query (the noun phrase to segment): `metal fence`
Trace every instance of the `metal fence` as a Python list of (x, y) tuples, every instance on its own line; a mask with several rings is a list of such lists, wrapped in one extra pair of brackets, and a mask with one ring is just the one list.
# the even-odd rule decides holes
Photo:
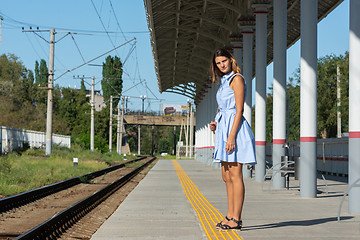
[[(23, 148), (27, 146), (31, 148), (41, 148), (45, 147), (46, 137), (46, 133), (42, 132), (13, 128), (8, 127), (0, 126), (0, 140), (1, 138), (0, 147), (1, 151), (0, 154), (3, 154), (11, 152), (14, 150)], [(52, 143), (57, 144), (61, 146), (70, 148), (71, 144), (70, 136), (54, 134), (52, 136)]]
[(195, 146), (192, 146), (192, 147), (184, 145), (182, 146), (177, 145), (176, 158), (177, 159), (183, 159), (190, 158), (191, 155), (191, 158), (195, 157)]
[[(326, 173), (334, 175), (347, 176), (348, 172), (348, 137), (342, 138), (317, 139), (317, 171)], [(289, 143), (289, 156), (300, 156), (300, 141), (293, 141)], [(266, 161), (272, 166), (272, 143), (266, 143)]]

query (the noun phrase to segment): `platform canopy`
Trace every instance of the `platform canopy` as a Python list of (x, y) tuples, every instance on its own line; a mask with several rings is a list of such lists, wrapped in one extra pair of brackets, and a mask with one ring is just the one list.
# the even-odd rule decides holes
[[(183, 95), (193, 99), (197, 102), (202, 99), (202, 95), (210, 83), (209, 76), (210, 59), (214, 50), (220, 47), (231, 48), (231, 39), (238, 37), (241, 41), (240, 25), (255, 25), (255, 20), (253, 4), (270, 4), (272, 0), (265, 1), (253, 0), (144, 0), (156, 72), (160, 92), (171, 92)], [(287, 7), (287, 47), (293, 45), (300, 37), (300, 8), (301, 0), (288, 0)], [(268, 8), (267, 35), (267, 64), (271, 63), (273, 56), (273, 7)], [(318, 21), (320, 21), (339, 5), (343, 0), (318, 0)], [(254, 43), (254, 52), (256, 47)]]

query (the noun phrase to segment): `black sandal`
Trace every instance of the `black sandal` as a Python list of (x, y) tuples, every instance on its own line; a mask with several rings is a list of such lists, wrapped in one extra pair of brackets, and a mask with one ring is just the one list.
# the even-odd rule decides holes
[[(222, 221), (216, 224), (216, 228), (221, 228), (222, 225)], [(226, 215), (225, 219), (228, 221), (230, 221), (230, 220)]]
[(230, 219), (230, 220), (238, 224), (236, 225), (238, 226), (233, 227), (229, 227), (231, 226), (225, 224), (223, 225), (222, 223), (219, 229), (222, 230), (241, 230), (242, 226), (242, 220), (237, 220), (233, 218)]

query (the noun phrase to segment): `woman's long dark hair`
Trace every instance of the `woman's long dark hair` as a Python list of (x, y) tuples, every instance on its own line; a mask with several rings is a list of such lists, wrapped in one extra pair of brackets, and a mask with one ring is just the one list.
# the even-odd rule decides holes
[(216, 64), (215, 59), (216, 57), (223, 56), (229, 58), (232, 63), (232, 71), (234, 71), (234, 73), (240, 73), (241, 71), (241, 70), (235, 59), (227, 50), (222, 48), (223, 49), (218, 49), (214, 52), (210, 66), (210, 70), (212, 81), (214, 84), (216, 81), (217, 77), (221, 77), (224, 75), (219, 69)]

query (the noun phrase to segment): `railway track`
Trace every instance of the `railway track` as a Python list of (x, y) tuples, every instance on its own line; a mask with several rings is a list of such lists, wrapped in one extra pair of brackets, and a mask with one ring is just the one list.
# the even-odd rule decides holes
[[(90, 180), (105, 174), (121, 168), (125, 166), (125, 162), (124, 163), (107, 168), (77, 177), (66, 180), (42, 187), (29, 191), (8, 197), (6, 198), (0, 199), (0, 214), (9, 210), (25, 205), (29, 203), (37, 200), (49, 195), (71, 187), (81, 183), (85, 180)], [(141, 160), (146, 157), (140, 157), (140, 158), (127, 162), (126, 164), (130, 164)]]
[[(62, 234), (68, 230), (76, 223), (110, 196), (117, 191), (147, 166), (156, 159), (142, 157), (142, 158), (127, 162), (127, 164), (122, 164), (76, 178), (71, 179), (0, 200), (0, 239), (56, 239), (60, 238)], [(135, 168), (127, 167), (130, 162), (137, 162), (142, 165)], [(84, 179), (89, 180), (84, 183)]]

